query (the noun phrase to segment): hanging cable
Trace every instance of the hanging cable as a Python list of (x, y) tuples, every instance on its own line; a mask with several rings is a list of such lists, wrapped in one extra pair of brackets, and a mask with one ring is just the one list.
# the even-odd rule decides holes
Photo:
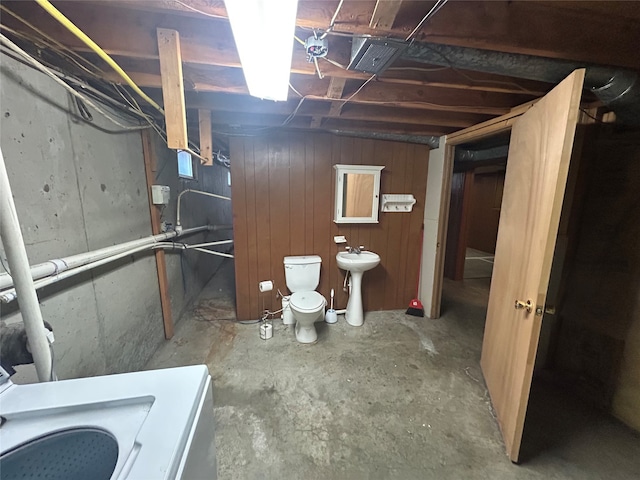
[(318, 60), (317, 57), (313, 57), (313, 61), (315, 66), (316, 71), (320, 80), (324, 78), (324, 76), (321, 72), (318, 64)]
[(52, 71), (19, 47), (0, 32), (0, 41), (3, 45), (22, 57), (30, 64), (54, 80), (58, 84), (71, 93), (74, 97), (79, 98), (99, 112), (114, 123), (125, 130), (139, 130), (149, 128), (148, 126), (130, 126), (122, 123), (105, 110), (100, 107), (84, 95), (78, 92), (63, 81)]
[(323, 39), (332, 31), (335, 25), (335, 22), (340, 11), (342, 7), (344, 0), (340, 0), (340, 1), (331, 19), (329, 26), (325, 32), (320, 38)]
[(140, 88), (114, 60), (99, 46), (90, 38), (76, 26), (47, 0), (35, 0), (42, 8), (90, 48), (117, 72), (133, 90), (157, 110), (164, 115), (164, 110), (152, 99), (140, 89)]
[(355, 97), (366, 85), (376, 77), (375, 73), (368, 79), (350, 96), (340, 104), (340, 108), (341, 108), (347, 103)]
[(425, 16), (422, 19), (410, 34), (406, 37), (405, 41), (409, 41), (422, 26), (425, 22), (438, 12), (447, 2), (447, 0), (438, 0)]
[(195, 12), (212, 18), (223, 19), (228, 20), (228, 17), (225, 16), (208, 13), (201, 10), (195, 8), (179, 0), (174, 0), (175, 2), (188, 9)]
[[(47, 34), (4, 5), (0, 5), (0, 10), (5, 11), (6, 12), (31, 29), (44, 39), (51, 43), (47, 46), (51, 47), (51, 44), (55, 45), (58, 52), (62, 54), (79, 68), (92, 76), (95, 76), (97, 72), (103, 75), (105, 72), (71, 49)], [(4, 25), (1, 26), (3, 28), (17, 35), (20, 33)], [(90, 70), (88, 67), (95, 69), (95, 71)], [(86, 66), (82, 65), (80, 62), (84, 63)]]

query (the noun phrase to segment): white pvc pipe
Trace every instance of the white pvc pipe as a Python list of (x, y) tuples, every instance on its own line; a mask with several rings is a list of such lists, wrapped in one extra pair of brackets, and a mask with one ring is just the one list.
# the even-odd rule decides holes
[(234, 255), (205, 249), (201, 248), (194, 248), (192, 249), (201, 252), (223, 257), (228, 258), (234, 258)]
[[(141, 245), (129, 250), (122, 252), (88, 263), (86, 263), (75, 268), (65, 270), (54, 275), (45, 277), (33, 282), (34, 288), (37, 290), (45, 287), (57, 282), (84, 272), (112, 262), (124, 257), (146, 250), (153, 248), (178, 249), (182, 250), (191, 249), (192, 246), (179, 243), (174, 243), (163, 242), (145, 245)], [(15, 288), (11, 288), (0, 292), (0, 302), (5, 303), (10, 303), (17, 299), (17, 293)], [(195, 250), (202, 252), (234, 259), (233, 255), (208, 250), (200, 248), (192, 248)], [(225, 244), (233, 241), (221, 241)]]
[(177, 199), (176, 228), (179, 231), (181, 228), (180, 216), (181, 208), (181, 200), (183, 195), (189, 192), (197, 193), (203, 195), (230, 201), (232, 198), (224, 196), (203, 191), (192, 189), (183, 190), (178, 196)]
[[(115, 255), (144, 245), (148, 247), (155, 243), (179, 236), (183, 236), (211, 229), (208, 225), (184, 230), (179, 235), (176, 231), (167, 232), (115, 245), (92, 251), (52, 260), (30, 267), (31, 271), (31, 275), (34, 280), (49, 276), (58, 274), (64, 271), (78, 267), (88, 263)], [(4, 273), (0, 275), (0, 291), (13, 286), (13, 280), (9, 274)]]
[(223, 240), (221, 241), (217, 241), (198, 244), (188, 245), (186, 245), (186, 248), (189, 249), (200, 247), (211, 246), (227, 244), (230, 244), (234, 242), (234, 240)]
[(51, 380), (52, 368), (52, 362), (50, 349), (36, 291), (34, 287), (23, 237), (21, 232), (7, 172), (2, 153), (0, 148), (0, 234), (12, 275), (20, 301), (20, 310), (39, 381), (43, 382)]

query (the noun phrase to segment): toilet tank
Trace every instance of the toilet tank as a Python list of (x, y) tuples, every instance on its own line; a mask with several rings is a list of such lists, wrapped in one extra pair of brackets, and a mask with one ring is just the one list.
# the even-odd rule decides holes
[(284, 257), (284, 263), (286, 284), (290, 292), (294, 293), (298, 291), (312, 291), (316, 289), (319, 283), (320, 273), (320, 269), (322, 260), (320, 256), (316, 255), (311, 255), (307, 256), (290, 256)]

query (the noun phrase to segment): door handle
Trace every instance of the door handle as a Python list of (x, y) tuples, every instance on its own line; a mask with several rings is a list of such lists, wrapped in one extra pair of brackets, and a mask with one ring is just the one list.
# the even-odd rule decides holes
[(522, 309), (526, 309), (529, 314), (533, 311), (533, 305), (530, 299), (525, 302), (519, 300), (515, 300), (515, 309), (519, 310)]

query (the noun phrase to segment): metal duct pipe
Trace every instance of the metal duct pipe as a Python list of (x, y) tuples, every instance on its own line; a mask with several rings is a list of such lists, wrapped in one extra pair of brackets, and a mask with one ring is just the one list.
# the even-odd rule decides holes
[(433, 136), (429, 136), (397, 134), (377, 132), (353, 131), (332, 129), (326, 131), (337, 135), (371, 139), (394, 141), (427, 145), (433, 149), (437, 149), (439, 145), (439, 137)]
[(560, 60), (522, 54), (517, 54), (473, 48), (417, 42), (410, 45), (403, 54), (402, 58), (413, 61), (462, 69), (540, 81), (557, 84), (575, 70), (581, 68), (586, 68), (585, 87), (592, 91), (601, 101), (615, 112), (618, 119), (623, 123), (631, 125), (640, 125), (640, 83), (637, 72), (618, 68), (586, 64), (579, 62)]

